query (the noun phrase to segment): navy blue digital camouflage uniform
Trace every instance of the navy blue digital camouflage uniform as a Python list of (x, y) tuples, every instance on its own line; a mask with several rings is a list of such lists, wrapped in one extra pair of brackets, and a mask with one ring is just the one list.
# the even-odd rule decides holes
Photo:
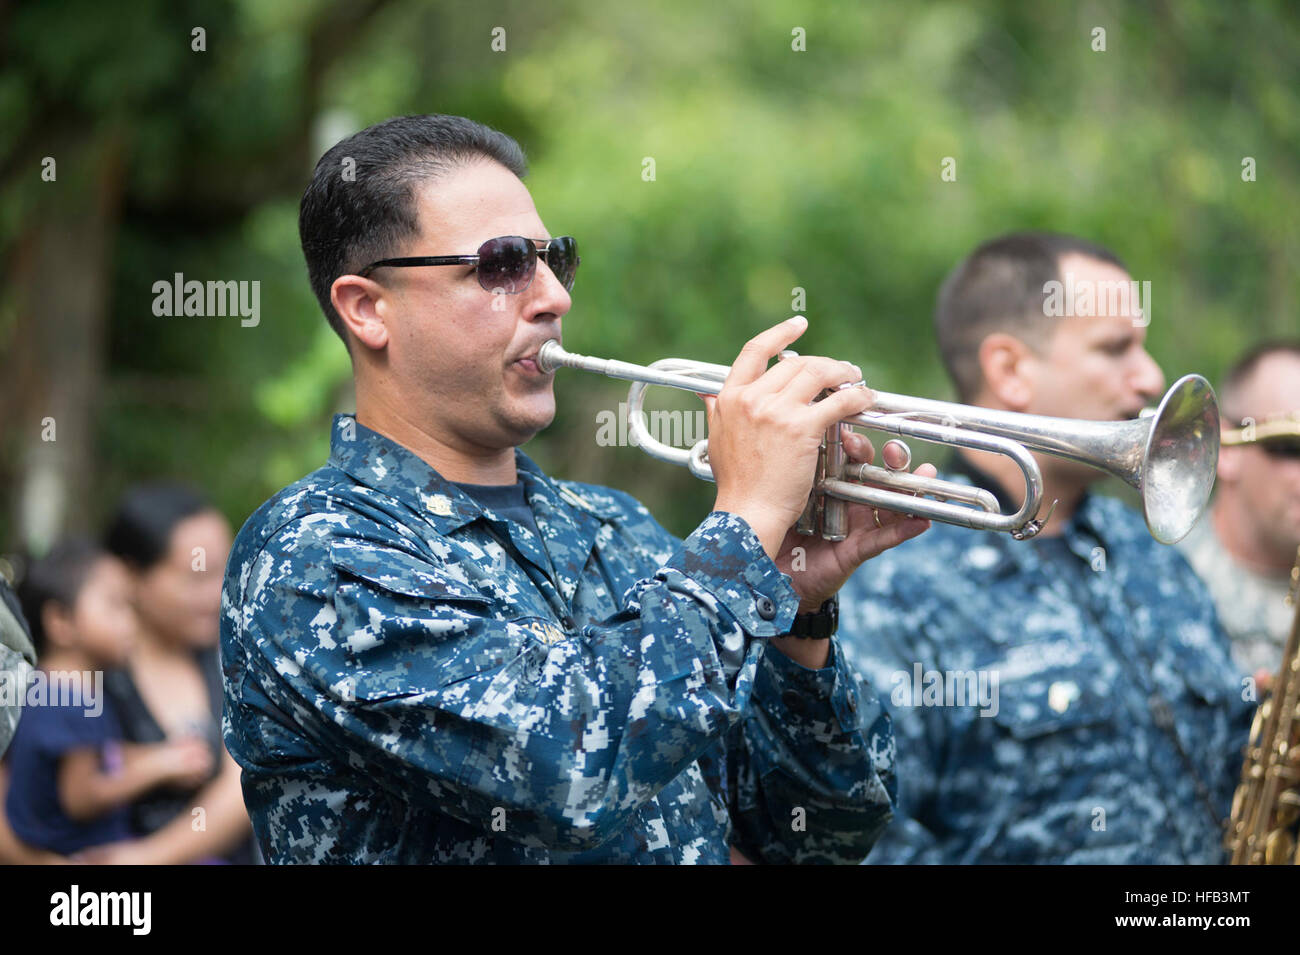
[(789, 629), (799, 599), (743, 519), (715, 511), (683, 542), (672, 537), (632, 498), (617, 491), (550, 479), (519, 451), (516, 464), (542, 538), (482, 507), (407, 449), (345, 416), (335, 418), (330, 463), (273, 496), (241, 528), (227, 566), (221, 628), (227, 747), (241, 767), (245, 802), (268, 862), (500, 862), (726, 863), (729, 841), (755, 861), (859, 863), (889, 819), (894, 791), (890, 722), (873, 694), (860, 686), (833, 640), (828, 667), (810, 671), (763, 643)]
[[(1243, 700), (1243, 687), (1209, 596), (1178, 550), (1153, 541), (1139, 513), (1114, 498), (1088, 494), (1060, 537), (1017, 542), (1009, 536), (934, 523), (929, 532), (863, 565), (841, 591), (841, 637), (847, 655), (876, 688), (894, 722), (900, 784), (895, 820), (868, 857), (868, 863), (1214, 863), (1225, 861), (1220, 843), (1254, 705)], [(997, 676), (996, 707), (971, 703), (980, 673)], [(964, 464), (963, 475), (946, 475), (1002, 493), (993, 479)], [(944, 697), (936, 690), (946, 672), (954, 689), (967, 688)]]

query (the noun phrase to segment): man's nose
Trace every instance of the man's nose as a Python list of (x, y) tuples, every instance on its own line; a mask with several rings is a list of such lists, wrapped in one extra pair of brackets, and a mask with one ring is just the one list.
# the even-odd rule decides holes
[(1134, 389), (1149, 399), (1160, 397), (1163, 393), (1165, 385), (1165, 377), (1160, 367), (1145, 349), (1140, 349), (1137, 366), (1134, 370), (1132, 380)]
[(530, 319), (548, 315), (563, 316), (570, 310), (572, 303), (571, 296), (544, 259), (539, 257), (533, 282), (527, 291), (531, 298), (526, 312)]

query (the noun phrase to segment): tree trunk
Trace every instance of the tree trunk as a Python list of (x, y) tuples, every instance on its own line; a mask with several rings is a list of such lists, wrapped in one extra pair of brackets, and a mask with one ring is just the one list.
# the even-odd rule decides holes
[(20, 236), (10, 270), (16, 321), (7, 358), (3, 416), (17, 463), (12, 524), (18, 541), (38, 555), (66, 532), (89, 530), (88, 505), (97, 482), (95, 436), (104, 362), (105, 324), (111, 302), (112, 241), (123, 196), (122, 143), (112, 135), (59, 150), (56, 181), (42, 182), (36, 169), (32, 188), (49, 190)]

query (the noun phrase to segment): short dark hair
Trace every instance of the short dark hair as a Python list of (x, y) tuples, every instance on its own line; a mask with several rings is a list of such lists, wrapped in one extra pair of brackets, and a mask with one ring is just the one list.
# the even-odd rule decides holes
[(1252, 347), (1237, 359), (1224, 375), (1218, 396), (1224, 419), (1229, 420), (1235, 425), (1240, 425), (1245, 417), (1250, 414), (1250, 409), (1243, 407), (1243, 392), (1265, 359), (1277, 354), (1287, 354), (1300, 359), (1300, 339), (1279, 339), (1262, 342)]
[(321, 157), (300, 203), (299, 232), (312, 288), (333, 330), (348, 344), (345, 328), (329, 297), (334, 279), (360, 270), (370, 263), (396, 254), (397, 244), (419, 233), (418, 212), (414, 187), (481, 158), (495, 161), (522, 179), (528, 170), (525, 155), (514, 139), (487, 126), (462, 117), (435, 114), (397, 117), (371, 126), (339, 142)]
[(94, 564), (109, 555), (93, 541), (82, 537), (71, 537), (56, 543), (44, 556), (29, 563), (17, 589), (17, 595), (30, 630), (33, 644), (39, 658), (48, 648), (42, 613), (48, 603), (53, 602), (69, 611), (73, 608)]
[(1126, 268), (1116, 254), (1099, 245), (1073, 236), (1038, 232), (1019, 232), (992, 239), (979, 246), (948, 275), (938, 293), (935, 315), (936, 338), (942, 359), (962, 401), (969, 401), (977, 394), (983, 379), (977, 353), (985, 336), (1001, 331), (1015, 336), (1037, 351), (1045, 349), (1055, 327), (1044, 319), (1045, 284), (1052, 281), (1061, 281), (1060, 261), (1063, 256), (1075, 253)]
[(106, 549), (136, 570), (145, 571), (164, 559), (170, 547), (172, 534), (178, 524), (189, 517), (212, 510), (213, 506), (201, 495), (190, 487), (178, 483), (157, 482), (132, 486), (123, 493), (105, 536)]

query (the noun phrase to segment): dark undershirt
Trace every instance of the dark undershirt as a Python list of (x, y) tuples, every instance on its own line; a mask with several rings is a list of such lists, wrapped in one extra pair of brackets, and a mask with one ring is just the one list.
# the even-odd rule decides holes
[(958, 452), (953, 452), (945, 470), (966, 476), (974, 486), (988, 491), (995, 496), (1003, 513), (1013, 513), (1019, 506), (1019, 502), (1013, 502), (1006, 491), (995, 478), (974, 464), (969, 458)]
[[(1090, 565), (1071, 550), (1064, 534), (1038, 535), (1025, 542), (1034, 547), (1039, 558), (1043, 563), (1066, 569), (1071, 573), (1070, 585), (1077, 585), (1086, 577)], [(974, 486), (984, 489), (994, 494), (1003, 513), (1011, 513), (1019, 507), (1019, 501), (1013, 501), (1007, 492), (994, 477), (970, 461), (964, 454), (953, 453), (946, 470), (968, 477)]]
[(481, 485), (455, 482), (455, 486), (472, 498), (483, 508), (491, 510), (497, 515), (520, 524), (525, 527), (541, 540), (542, 536), (535, 522), (532, 510), (526, 499), (524, 486), (522, 480), (510, 485)]

